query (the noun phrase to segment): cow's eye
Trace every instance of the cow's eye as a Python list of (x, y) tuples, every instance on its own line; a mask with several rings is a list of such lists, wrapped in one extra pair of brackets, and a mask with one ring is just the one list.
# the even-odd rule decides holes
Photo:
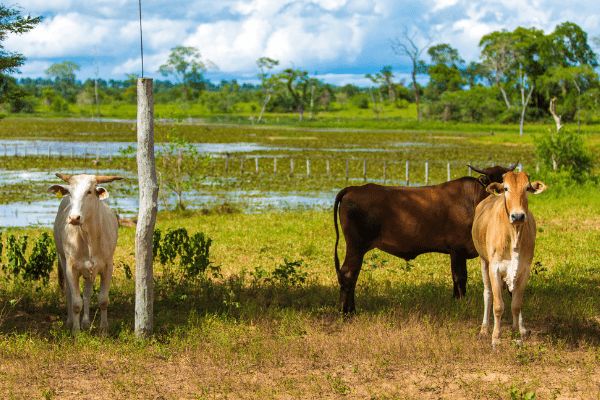
[(88, 190), (87, 194), (91, 194), (91, 190)]
[(509, 190), (509, 188), (505, 186), (504, 189), (505, 192), (508, 192)]

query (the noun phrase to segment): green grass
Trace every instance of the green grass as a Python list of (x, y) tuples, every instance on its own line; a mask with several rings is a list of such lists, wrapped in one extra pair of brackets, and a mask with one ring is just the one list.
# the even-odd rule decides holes
[[(448, 256), (432, 254), (420, 256), (409, 264), (376, 250), (367, 256), (357, 289), (358, 316), (345, 322), (337, 311), (337, 285), (332, 259), (334, 237), (330, 211), (271, 212), (263, 214), (160, 214), (158, 224), (161, 229), (184, 226), (192, 232), (203, 231), (215, 240), (210, 258), (221, 267), (223, 277), (171, 286), (160, 279), (162, 268), (157, 264), (155, 337), (143, 343), (132, 337), (134, 282), (125, 278), (124, 265), (133, 266), (134, 228), (121, 228), (109, 309), (110, 335), (105, 339), (85, 333), (74, 341), (61, 327), (65, 305), (53, 279), (48, 287), (19, 286), (5, 279), (0, 279), (0, 359), (0, 392), (7, 398), (55, 397), (166, 398), (277, 398), (288, 397), (311, 398), (508, 398), (513, 393), (535, 392), (539, 398), (565, 397), (594, 398), (600, 393), (597, 384), (600, 357), (599, 232), (600, 199), (597, 192), (581, 186), (563, 194), (550, 188), (545, 194), (532, 198), (530, 205), (539, 226), (534, 270), (525, 296), (524, 317), (534, 335), (521, 347), (512, 344), (507, 326), (500, 350), (493, 351), (488, 340), (476, 339), (482, 311), (479, 261), (469, 260), (468, 297), (463, 301), (452, 300)], [(254, 279), (252, 273), (258, 268), (270, 271), (285, 260), (304, 260), (309, 280), (300, 286), (287, 286)], [(35, 235), (47, 229), (10, 229), (10, 233)]]
[[(206, 212), (159, 213), (158, 228), (185, 227), (191, 232), (204, 231), (214, 240), (210, 258), (221, 268), (222, 276), (174, 284), (164, 281), (162, 265), (156, 264), (155, 337), (141, 342), (133, 336), (134, 282), (125, 276), (126, 267), (134, 269), (134, 228), (120, 228), (109, 311), (110, 337), (98, 338), (95, 329), (74, 339), (63, 329), (64, 303), (53, 274), (49, 287), (15, 283), (0, 273), (0, 392), (2, 398), (357, 398), (387, 399), (398, 398), (512, 398), (534, 393), (540, 398), (597, 398), (600, 357), (600, 253), (600, 193), (590, 184), (558, 186), (548, 181), (549, 189), (540, 196), (531, 197), (530, 206), (538, 223), (537, 249), (524, 307), (525, 324), (534, 332), (522, 347), (514, 345), (506, 328), (501, 348), (494, 352), (488, 340), (477, 340), (482, 313), (482, 287), (478, 260), (469, 260), (468, 297), (462, 301), (453, 300), (448, 256), (428, 253), (408, 263), (376, 250), (367, 255), (357, 288), (357, 316), (345, 321), (337, 310), (338, 287), (332, 261), (334, 237), (331, 210), (273, 211), (257, 214)], [(411, 160), (411, 181), (422, 177), (424, 160), (430, 160), (432, 181), (445, 180), (445, 160), (453, 162), (453, 177), (467, 173), (463, 162), (522, 161), (529, 173), (535, 162), (530, 132), (522, 139), (511, 126), (425, 123), (416, 126), (414, 121), (376, 121), (364, 115), (366, 127), (346, 114), (341, 123), (353, 128), (332, 129), (336, 122), (293, 124), (288, 116), (290, 127), (210, 124), (158, 124), (155, 129), (159, 141), (172, 134), (191, 141), (214, 143), (247, 142), (271, 145), (279, 148), (250, 154), (294, 157), (297, 171), (290, 177), (288, 159), (281, 162), (277, 176), (272, 173), (272, 161), (260, 160), (260, 173), (253, 173), (254, 162), (250, 159), (242, 175), (238, 158), (232, 160), (230, 175), (238, 179), (231, 184), (223, 180), (224, 160), (215, 158), (210, 169), (218, 184), (206, 190), (240, 189), (264, 191), (333, 191), (348, 184), (344, 179), (345, 158), (349, 158), (350, 176), (362, 177), (362, 159), (368, 159), (368, 180), (381, 179), (383, 159), (388, 161), (388, 179), (403, 180), (405, 159)], [(7, 118), (0, 121), (0, 138), (100, 141), (135, 141), (134, 124), (67, 120)], [(135, 172), (134, 158), (101, 159), (97, 167), (88, 159), (32, 157), (0, 157), (3, 169), (18, 170), (69, 171), (117, 168)], [(303, 260), (308, 282), (297, 286), (258, 280), (259, 271), (271, 272), (285, 261)], [(46, 182), (3, 186), (0, 203), (48, 198)], [(134, 194), (135, 182), (111, 183), (111, 196)], [(49, 228), (10, 229), (2, 234), (30, 235), (30, 242)], [(600, 143), (592, 125), (584, 127), (587, 142), (596, 153)], [(391, 152), (369, 152), (358, 149), (389, 148), (397, 142), (415, 142), (421, 145), (401, 147)], [(333, 153), (324, 148), (356, 147), (351, 152)], [(312, 158), (312, 175), (307, 178), (305, 158)], [(330, 159), (331, 177), (325, 174), (325, 159)]]

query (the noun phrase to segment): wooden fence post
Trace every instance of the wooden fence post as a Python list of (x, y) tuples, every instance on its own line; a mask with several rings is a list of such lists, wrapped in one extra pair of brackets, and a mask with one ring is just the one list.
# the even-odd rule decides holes
[(294, 159), (292, 158), (290, 158), (290, 174), (291, 176), (294, 175)]
[(273, 174), (277, 175), (277, 157), (274, 157), (273, 160)]
[(346, 183), (349, 179), (349, 161), (347, 158), (345, 161), (345, 175)]
[(311, 163), (309, 158), (307, 158), (306, 161), (306, 173), (307, 177), (310, 177), (311, 173)]
[(255, 157), (255, 173), (258, 174), (259, 172), (259, 162), (258, 157)]
[(366, 181), (367, 179), (367, 163), (366, 159), (363, 159), (363, 180)]
[(406, 160), (405, 167), (405, 176), (406, 186), (409, 186), (410, 182), (409, 177), (409, 162), (410, 161)]
[(327, 176), (330, 176), (330, 161), (328, 158), (326, 161), (326, 172)]
[(137, 159), (139, 194), (139, 211), (136, 229), (135, 252), (136, 262), (135, 275), (135, 334), (139, 337), (145, 337), (151, 335), (153, 328), (153, 303), (154, 299), (153, 274), (153, 237), (157, 211), (158, 188), (155, 163), (154, 144), (154, 128), (153, 124), (154, 112), (152, 85), (152, 79), (139, 77), (137, 85)]
[(387, 175), (387, 162), (385, 159), (383, 162), (383, 181), (384, 185), (386, 183)]

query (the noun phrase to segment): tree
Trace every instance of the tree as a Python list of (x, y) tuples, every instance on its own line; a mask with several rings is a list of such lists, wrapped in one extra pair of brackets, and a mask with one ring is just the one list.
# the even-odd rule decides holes
[(430, 80), (427, 86), (429, 97), (434, 100), (438, 99), (444, 92), (460, 90), (465, 83), (461, 71), (465, 61), (459, 55), (458, 51), (448, 44), (439, 44), (428, 48), (428, 54), (431, 59), (431, 63), (427, 68)]
[(198, 49), (194, 47), (177, 46), (172, 48), (166, 63), (160, 66), (158, 72), (166, 77), (171, 76), (175, 79), (177, 83), (182, 85), (183, 96), (187, 101), (197, 97), (207, 84), (204, 75), (209, 69), (216, 69), (216, 65), (209, 60), (203, 60)]
[(303, 121), (303, 116), (308, 98), (308, 92), (310, 80), (307, 72), (298, 69), (288, 68), (281, 73), (277, 75), (277, 78), (285, 87), (292, 100), (293, 106), (297, 111), (299, 115), (299, 120)]
[(64, 62), (52, 64), (45, 72), (48, 77), (53, 80), (55, 88), (62, 96), (65, 100), (73, 101), (76, 89), (76, 74), (75, 72), (80, 70), (80, 66), (76, 63), (69, 61), (64, 61)]
[(391, 39), (391, 48), (394, 53), (401, 57), (405, 56), (409, 58), (411, 62), (411, 79), (417, 111), (417, 120), (421, 121), (420, 98), (419, 89), (417, 81), (417, 75), (421, 73), (425, 70), (425, 65), (421, 58), (424, 51), (426, 51), (429, 46), (430, 42), (423, 46), (418, 46), (416, 39), (417, 33), (409, 34), (408, 29), (405, 28), (401, 36)]
[(20, 10), (8, 8), (4, 5), (0, 4), (0, 73), (12, 73), (17, 71), (18, 67), (22, 66), (25, 61), (25, 57), (21, 54), (14, 52), (7, 52), (2, 44), (9, 34), (22, 34), (31, 30), (41, 21), (41, 17), (23, 16)]
[(267, 106), (277, 85), (277, 81), (269, 71), (273, 69), (275, 66), (279, 65), (279, 61), (268, 57), (260, 57), (256, 62), (260, 72), (258, 76), (260, 80), (263, 93), (263, 102), (260, 113), (257, 119), (257, 122), (260, 123)]
[(515, 57), (514, 50), (512, 46), (512, 40), (511, 33), (506, 31), (497, 31), (483, 36), (478, 45), (482, 48), (481, 55), (483, 65), (487, 68), (490, 79), (499, 89), (501, 93), (507, 109), (511, 109), (511, 104), (506, 87), (510, 78), (510, 71), (515, 61)]

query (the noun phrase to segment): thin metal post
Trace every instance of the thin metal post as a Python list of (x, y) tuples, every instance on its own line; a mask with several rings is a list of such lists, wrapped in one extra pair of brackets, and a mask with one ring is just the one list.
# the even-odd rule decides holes
[(428, 161), (425, 161), (425, 185), (428, 185), (429, 181), (429, 165)]
[(410, 182), (409, 175), (409, 160), (406, 160), (405, 165), (405, 176), (406, 186), (409, 186)]
[(255, 157), (255, 173), (258, 174), (259, 172), (259, 162), (258, 157)]
[(451, 179), (451, 171), (450, 162), (447, 162), (447, 181), (450, 181)]
[(311, 162), (309, 158), (307, 158), (306, 161), (306, 173), (307, 177), (310, 177), (311, 173)]

